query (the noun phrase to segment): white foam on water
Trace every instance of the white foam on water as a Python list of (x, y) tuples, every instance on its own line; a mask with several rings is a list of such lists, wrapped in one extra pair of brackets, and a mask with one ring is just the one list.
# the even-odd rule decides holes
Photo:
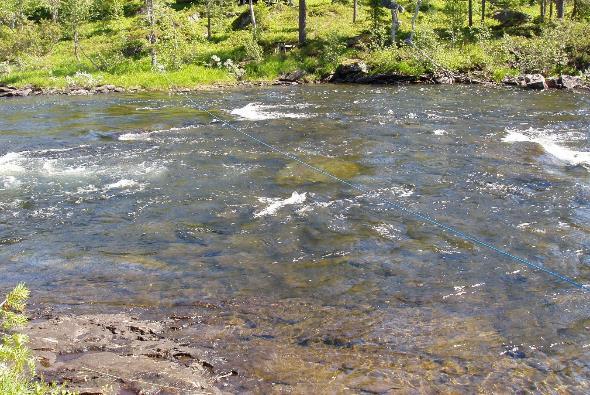
[(1, 182), (3, 186), (3, 189), (10, 189), (17, 188), (22, 183), (14, 176), (2, 176), (4, 177), (0, 177)]
[(502, 138), (502, 141), (507, 143), (526, 142), (530, 142), (538, 144), (549, 154), (561, 161), (574, 165), (585, 165), (590, 166), (590, 152), (581, 151), (577, 151), (563, 145), (557, 143), (561, 141), (561, 140), (549, 131), (540, 129), (530, 128), (526, 130), (506, 129), (507, 135)]
[(436, 135), (445, 135), (449, 133), (445, 130), (441, 129), (437, 129), (433, 131), (433, 134)]
[(106, 185), (105, 189), (109, 190), (114, 189), (128, 189), (132, 188), (137, 187), (141, 184), (133, 180), (127, 179), (121, 179), (120, 181)]
[(181, 131), (196, 128), (196, 125), (190, 125), (182, 127), (174, 127), (167, 129), (148, 131), (137, 133), (125, 133), (118, 136), (118, 141), (151, 141), (154, 135), (168, 132)]
[(0, 157), (0, 175), (7, 176), (24, 173), (27, 170), (23, 167), (23, 163), (27, 158), (21, 153), (14, 152), (10, 152)]
[(308, 114), (303, 114), (275, 111), (271, 111), (269, 110), (285, 107), (291, 107), (302, 108), (301, 106), (293, 105), (294, 106), (278, 105), (265, 105), (258, 103), (248, 103), (246, 106), (232, 110), (230, 114), (238, 116), (243, 119), (254, 121), (261, 120), (289, 118), (307, 118), (311, 116)]
[(266, 208), (259, 212), (254, 214), (254, 217), (257, 218), (269, 215), (274, 215), (280, 209), (288, 205), (293, 205), (300, 204), (305, 202), (307, 193), (298, 194), (295, 190), (290, 197), (284, 200), (276, 199), (263, 198), (259, 198), (259, 201), (266, 203), (271, 203)]
[(150, 141), (151, 139), (151, 134), (150, 132), (147, 132), (143, 133), (129, 133), (123, 134), (118, 137), (118, 140), (123, 141)]

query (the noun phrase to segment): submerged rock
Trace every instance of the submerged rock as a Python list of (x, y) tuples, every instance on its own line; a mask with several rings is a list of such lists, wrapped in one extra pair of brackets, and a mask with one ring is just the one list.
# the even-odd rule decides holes
[[(281, 185), (300, 185), (310, 183), (315, 183), (333, 181), (330, 177), (313, 170), (297, 162), (291, 162), (278, 172), (276, 182)], [(360, 174), (362, 169), (360, 165), (354, 162), (348, 161), (342, 159), (328, 158), (314, 158), (307, 162), (341, 179), (350, 179)]]

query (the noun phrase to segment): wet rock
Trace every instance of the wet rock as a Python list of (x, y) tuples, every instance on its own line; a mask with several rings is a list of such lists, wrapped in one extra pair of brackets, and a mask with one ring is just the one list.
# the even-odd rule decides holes
[(66, 384), (68, 389), (82, 393), (105, 393), (103, 389), (110, 386), (113, 393), (150, 393), (155, 388), (171, 393), (221, 393), (214, 385), (216, 379), (210, 367), (214, 366), (201, 358), (205, 351), (184, 344), (173, 338), (169, 338), (163, 322), (157, 321), (141, 320), (126, 313), (51, 317), (31, 323), (26, 331), (31, 340), (30, 345), (39, 362), (38, 370), (47, 380)]
[(419, 79), (414, 76), (403, 75), (401, 74), (391, 73), (393, 74), (380, 74), (366, 75), (368, 76), (358, 78), (355, 82), (359, 83), (368, 84), (391, 84), (406, 83), (415, 82)]
[(435, 76), (434, 81), (438, 84), (453, 84), (455, 81), (454, 77), (450, 75), (442, 75), (438, 76)]
[[(297, 162), (293, 162), (288, 164), (277, 173), (276, 182), (281, 185), (300, 185), (308, 183), (328, 182), (332, 179), (325, 175), (315, 171)], [(322, 169), (329, 173), (334, 175), (339, 178), (344, 179), (350, 179), (361, 173), (361, 166), (354, 162), (348, 161), (342, 159), (326, 158), (314, 158), (309, 161), (312, 165)]]
[(302, 70), (298, 70), (288, 73), (286, 73), (279, 78), (279, 81), (290, 82), (298, 82), (303, 80), (306, 74), (306, 72)]
[(573, 88), (579, 87), (583, 85), (582, 81), (580, 77), (565, 75), (561, 75), (559, 79), (559, 84), (561, 88), (568, 89), (575, 89)]
[(523, 81), (519, 84), (528, 89), (541, 90), (548, 89), (548, 87), (544, 77), (540, 74), (527, 74), (519, 78), (519, 81)]
[(356, 82), (360, 79), (364, 77), (368, 76), (368, 67), (366, 63), (362, 61), (358, 60), (352, 60), (338, 66), (334, 74), (331, 79), (331, 82)]
[(0, 86), (0, 97), (22, 97), (29, 96), (33, 91), (33, 89), (29, 88), (25, 88), (21, 89), (9, 86)]

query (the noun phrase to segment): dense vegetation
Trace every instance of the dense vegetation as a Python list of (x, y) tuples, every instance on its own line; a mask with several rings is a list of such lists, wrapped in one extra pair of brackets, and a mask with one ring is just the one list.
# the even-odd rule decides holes
[(1, 0), (0, 5), (0, 84), (45, 87), (90, 86), (110, 84), (126, 87), (167, 88), (171, 85), (191, 87), (201, 84), (245, 80), (272, 80), (284, 73), (299, 70), (306, 71), (308, 79), (319, 79), (334, 71), (338, 64), (347, 59), (363, 59), (375, 73), (395, 72), (408, 75), (434, 74), (442, 69), (493, 80), (523, 73), (560, 74), (585, 74), (590, 67), (590, 0), (462, 0), (333, 0), (310, 0), (293, 3), (289, 0), (258, 0), (256, 4), (227, 0)]

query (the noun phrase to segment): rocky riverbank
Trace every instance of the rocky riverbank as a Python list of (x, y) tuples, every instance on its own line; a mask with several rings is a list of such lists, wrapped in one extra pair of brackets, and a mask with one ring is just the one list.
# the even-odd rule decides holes
[(229, 378), (238, 374), (234, 369), (224, 370), (218, 367), (219, 362), (206, 347), (196, 345), (178, 334), (180, 330), (193, 326), (199, 318), (195, 316), (168, 316), (163, 319), (153, 320), (141, 316), (141, 312), (118, 314), (84, 314), (80, 315), (43, 313), (30, 323), (25, 333), (31, 338), (30, 346), (38, 362), (38, 373), (47, 381), (65, 385), (67, 389), (83, 394), (108, 394), (179, 393), (219, 394)]
[[(563, 75), (548, 77), (538, 74), (526, 74), (514, 77), (508, 76), (498, 83), (482, 75), (460, 74), (444, 71), (440, 73), (416, 76), (397, 73), (373, 73), (364, 61), (349, 61), (338, 66), (334, 73), (325, 76), (320, 80), (311, 80), (303, 70), (297, 70), (285, 74), (275, 81), (243, 81), (226, 84), (205, 85), (197, 88), (177, 87), (169, 89), (170, 92), (183, 93), (199, 90), (208, 90), (233, 86), (294, 85), (312, 83), (344, 83), (386, 85), (405, 84), (409, 83), (418, 84), (482, 84), (511, 86), (534, 90), (557, 89), (573, 89), (590, 90), (590, 81), (577, 76)], [(102, 85), (94, 87), (85, 87), (73, 86), (65, 88), (50, 88), (26, 87), (22, 88), (0, 84), (0, 98), (23, 97), (37, 95), (88, 95), (118, 93), (136, 93), (147, 92), (148, 90), (140, 87), (128, 88), (112, 85)]]

